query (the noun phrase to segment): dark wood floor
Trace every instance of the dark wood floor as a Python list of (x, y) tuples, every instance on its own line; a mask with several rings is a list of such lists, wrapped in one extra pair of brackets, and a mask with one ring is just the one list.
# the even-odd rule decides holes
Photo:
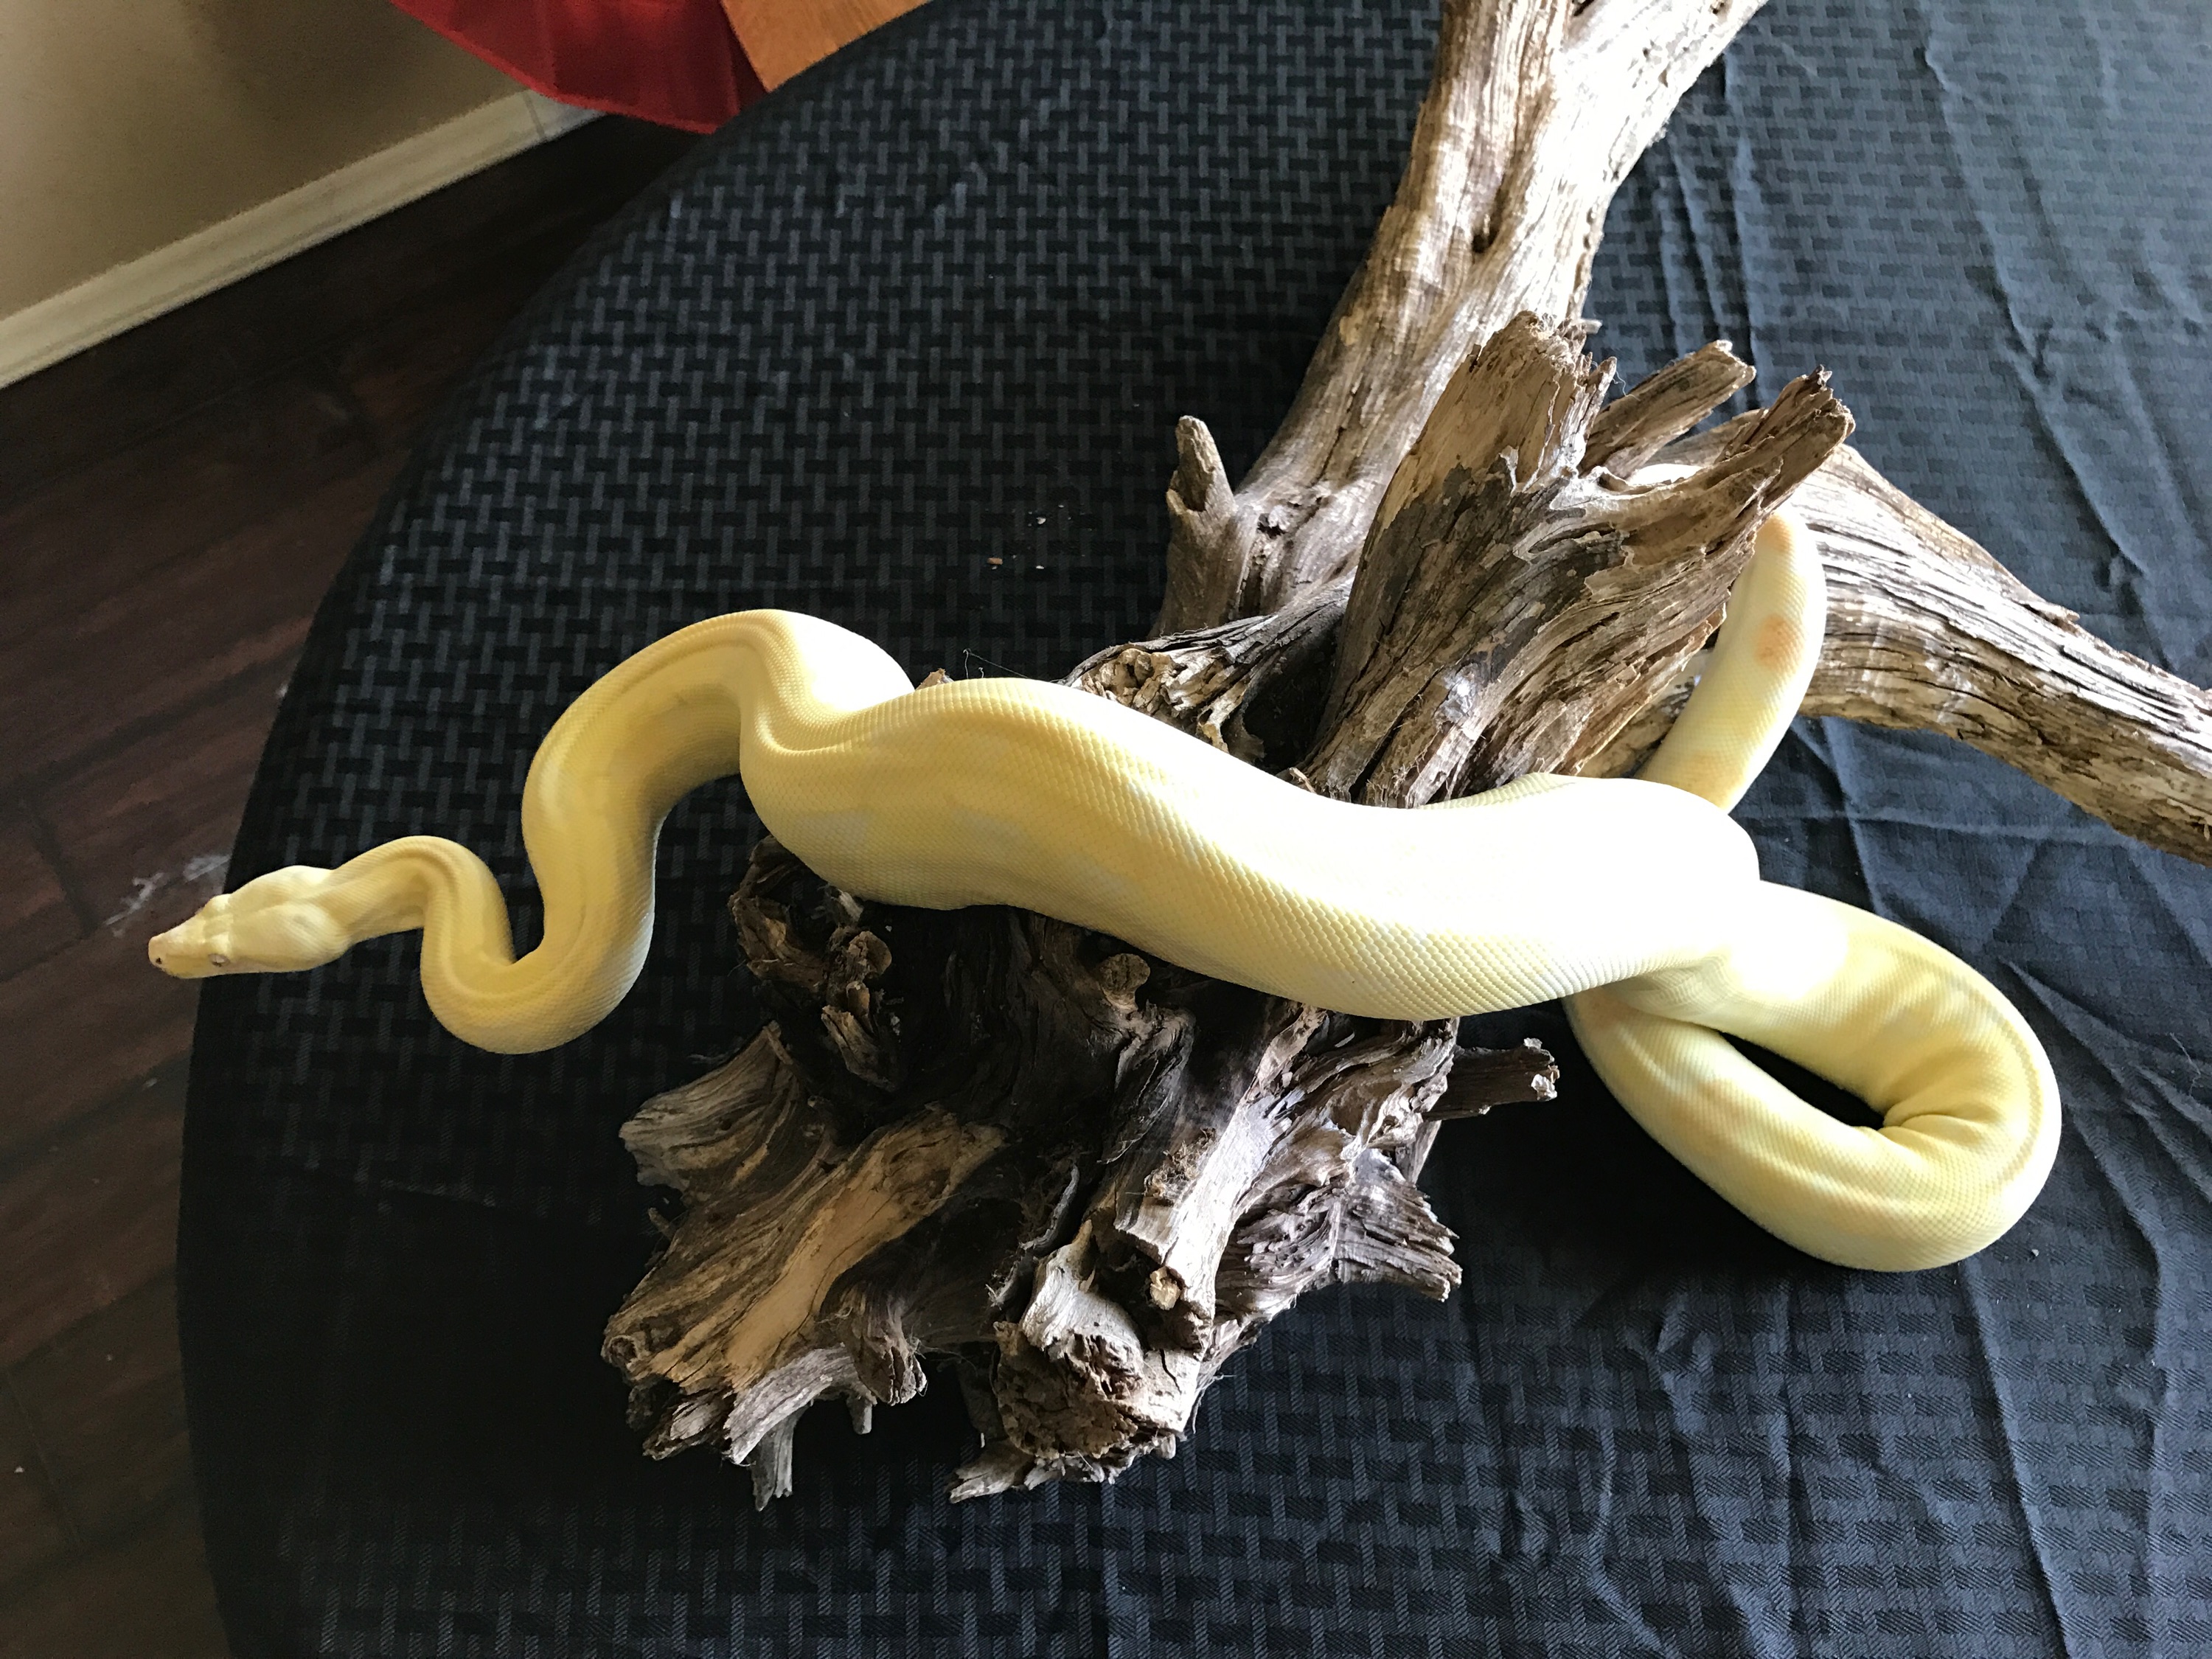
[(172, 1292), (178, 1155), (196, 993), (149, 969), (144, 942), (217, 890), (249, 780), (311, 613), (442, 391), (586, 234), (692, 141), (611, 118), (596, 123), (0, 392), (0, 1026), (7, 1079), (0, 1092), (0, 1659), (198, 1659), (226, 1651), (200, 1550), (183, 1422)]

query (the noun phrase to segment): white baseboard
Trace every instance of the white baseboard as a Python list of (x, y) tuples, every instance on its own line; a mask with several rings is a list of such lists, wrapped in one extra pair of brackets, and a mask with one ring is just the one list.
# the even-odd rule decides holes
[(0, 319), (0, 386), (5, 386), (75, 353), (594, 118), (596, 114), (525, 91), (493, 101)]

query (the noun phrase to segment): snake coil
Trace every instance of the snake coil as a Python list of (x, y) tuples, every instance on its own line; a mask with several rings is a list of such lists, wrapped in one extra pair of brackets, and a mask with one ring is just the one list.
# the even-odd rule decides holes
[[(1812, 1254), (1852, 1267), (1904, 1270), (1953, 1262), (2001, 1236), (2036, 1196), (2056, 1153), (2057, 1087), (2036, 1038), (1997, 990), (1960, 960), (1904, 928), (1848, 906), (1760, 881), (1751, 842), (1726, 815), (1786, 731), (1818, 655), (1824, 594), (1818, 562), (1783, 514), (1764, 527), (1705, 677), (1640, 780), (1530, 776), (1480, 796), (1411, 810), (1366, 807), (1307, 793), (1122, 706), (1047, 682), (994, 678), (915, 689), (887, 653), (826, 621), (766, 609), (691, 625), (618, 664), (562, 715), (534, 757), (523, 799), (523, 836), (544, 903), (544, 941), (517, 960), (501, 895), (483, 861), (452, 841), (410, 836), (329, 870), (294, 866), (253, 879), (149, 944), (153, 963), (178, 976), (308, 969), (376, 935), (422, 929), (422, 985), (437, 1018), (460, 1039), (500, 1053), (542, 1050), (589, 1030), (635, 982), (652, 934), (654, 848), (662, 819), (685, 793), (735, 771), (767, 829), (823, 878), (860, 896), (917, 907), (1011, 904), (1097, 930), (1204, 974), (1349, 1013), (1413, 1020), (1492, 1012), (1565, 996), (1576, 1034), (1608, 1087), (1656, 1139), (1757, 1224)], [(1719, 1033), (1759, 1042), (1860, 1096), (1883, 1115), (1881, 1129), (1845, 1127), (1790, 1093)]]

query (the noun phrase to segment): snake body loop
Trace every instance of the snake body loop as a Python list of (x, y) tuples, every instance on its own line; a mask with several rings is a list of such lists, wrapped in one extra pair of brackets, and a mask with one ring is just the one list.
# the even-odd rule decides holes
[[(1865, 913), (1760, 882), (1750, 840), (1725, 815), (1786, 729), (1819, 644), (1819, 568), (1777, 517), (1739, 588), (1711, 669), (1641, 781), (1531, 776), (1485, 795), (1406, 811), (1362, 806), (1306, 793), (1122, 706), (1044, 682), (995, 678), (914, 689), (887, 653), (830, 623), (776, 610), (739, 612), (687, 627), (617, 665), (565, 712), (538, 752), (525, 789), (523, 836), (544, 902), (544, 939), (517, 960), (498, 888), (482, 861), (453, 842), (418, 836), (384, 844), (332, 871), (293, 866), (255, 879), (151, 943), (154, 963), (179, 976), (312, 968), (378, 934), (421, 928), (422, 986), (436, 1018), (459, 1038), (498, 1052), (532, 1052), (569, 1040), (603, 1019), (635, 981), (651, 936), (654, 844), (665, 815), (690, 789), (737, 772), (768, 830), (825, 879), (863, 896), (923, 908), (1012, 904), (1097, 930), (1207, 975), (1353, 1014), (1416, 1020), (1500, 1010), (1565, 995), (1578, 1036), (1606, 1081), (1652, 1134), (1761, 1225), (1812, 1253), (1852, 1266), (1905, 1269), (1958, 1260), (2003, 1232), (2039, 1191), (2056, 1146), (2056, 1087), (2035, 1038), (1993, 987), (1935, 945)], [(1846, 1128), (1780, 1087), (1716, 1033), (1755, 1040), (1857, 1092), (1886, 1115), (1882, 1130)]]

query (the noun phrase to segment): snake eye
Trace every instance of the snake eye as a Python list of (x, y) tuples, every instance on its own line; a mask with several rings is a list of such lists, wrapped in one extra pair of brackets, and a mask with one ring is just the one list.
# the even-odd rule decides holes
[(210, 956), (209, 960), (210, 966), (220, 969), (229, 965), (229, 958), (225, 955), (216, 953)]

